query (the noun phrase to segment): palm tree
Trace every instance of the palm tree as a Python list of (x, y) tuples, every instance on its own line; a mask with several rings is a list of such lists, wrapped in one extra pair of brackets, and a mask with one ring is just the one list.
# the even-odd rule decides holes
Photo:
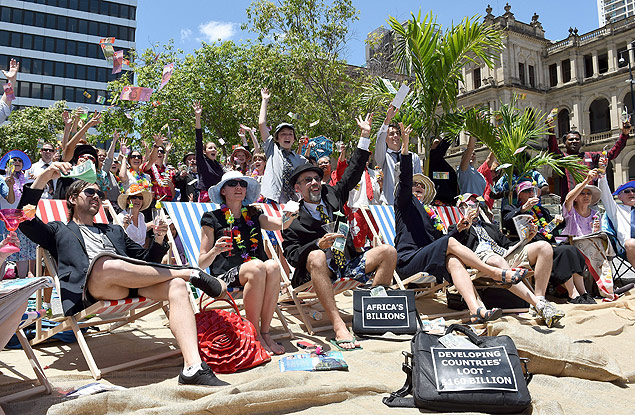
[[(450, 132), (449, 125), (455, 124), (457, 118), (463, 112), (456, 107), (459, 82), (463, 81), (462, 69), (468, 62), (492, 67), (503, 48), (502, 33), (493, 26), (480, 22), (480, 17), (464, 18), (459, 25), (452, 25), (445, 33), (430, 12), (421, 20), (421, 10), (418, 15), (411, 14), (411, 19), (404, 24), (393, 17), (389, 17), (389, 23), (395, 34), (395, 49), (394, 58), (399, 72), (414, 76), (414, 83), (410, 85), (411, 91), (394, 120), (412, 124), (414, 132), (425, 141), (425, 161), (424, 172), (428, 172), (430, 143), (432, 138), (440, 137)], [(366, 87), (361, 101), (367, 108), (372, 109), (378, 104), (387, 104), (394, 94), (394, 85), (387, 81), (377, 80)]]
[(580, 159), (574, 156), (562, 157), (546, 151), (539, 151), (537, 155), (527, 157), (528, 151), (536, 147), (540, 147), (539, 140), (548, 133), (547, 114), (539, 112), (529, 106), (523, 110), (517, 108), (517, 98), (515, 94), (509, 104), (501, 104), (500, 109), (492, 112), (486, 109), (472, 108), (463, 112), (461, 117), (453, 119), (456, 124), (447, 127), (456, 134), (462, 130), (475, 137), (485, 144), (495, 156), (504, 170), (507, 180), (510, 185), (509, 200), (511, 205), (513, 195), (512, 188), (514, 171), (518, 171), (518, 177), (528, 176), (530, 172), (542, 166), (548, 165), (558, 174), (562, 176), (564, 168), (569, 170), (578, 182), (583, 179), (583, 174), (588, 168), (580, 163)]

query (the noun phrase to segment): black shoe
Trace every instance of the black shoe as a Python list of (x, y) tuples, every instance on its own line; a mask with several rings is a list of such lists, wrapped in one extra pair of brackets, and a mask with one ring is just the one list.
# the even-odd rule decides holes
[(188, 377), (183, 374), (183, 372), (180, 373), (178, 379), (178, 383), (184, 385), (216, 386), (225, 386), (230, 384), (217, 378), (213, 372), (205, 362), (201, 362), (201, 368), (193, 375)]
[(568, 303), (575, 304), (587, 304), (586, 300), (585, 299), (581, 294), (580, 296), (573, 298), (574, 299), (568, 298), (567, 301)]
[(581, 296), (586, 302), (586, 304), (589, 304), (596, 305), (597, 303), (593, 296), (587, 292), (587, 293), (582, 294)]
[(195, 287), (203, 291), (204, 293), (213, 298), (216, 298), (222, 295), (226, 291), (226, 287), (221, 280), (212, 276), (199, 269), (198, 274), (190, 277), (189, 282)]

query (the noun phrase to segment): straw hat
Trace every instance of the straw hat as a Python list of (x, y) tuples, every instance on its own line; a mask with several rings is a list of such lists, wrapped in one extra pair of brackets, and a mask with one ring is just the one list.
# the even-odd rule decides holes
[(152, 193), (141, 186), (135, 183), (128, 188), (125, 193), (120, 194), (117, 199), (117, 203), (120, 208), (125, 211), (128, 207), (128, 198), (129, 196), (141, 194), (143, 198), (142, 206), (140, 210), (145, 210), (151, 205), (152, 201)]
[(248, 162), (251, 160), (252, 156), (251, 154), (245, 147), (241, 146), (236, 146), (233, 150), (232, 154), (231, 155), (230, 160), (234, 161), (234, 156), (235, 156), (237, 152), (244, 152), (246, 157), (246, 162)]
[(599, 187), (594, 185), (586, 185), (584, 189), (589, 190), (591, 191), (591, 195), (592, 199), (591, 202), (591, 206), (596, 205), (600, 199), (601, 197), (601, 191)]
[(252, 204), (257, 200), (260, 194), (260, 184), (254, 179), (244, 175), (238, 171), (230, 171), (225, 173), (219, 183), (209, 188), (208, 192), (210, 199), (213, 203), (224, 203), (224, 197), (220, 194), (221, 190), (226, 183), (231, 180), (241, 180), (246, 182), (248, 186), (247, 187), (246, 195), (242, 203), (245, 206)]
[(422, 201), (423, 204), (427, 204), (431, 203), (436, 195), (436, 189), (434, 184), (430, 178), (420, 173), (418, 173), (413, 175), (413, 185), (416, 183), (421, 183), (424, 187), (424, 197)]

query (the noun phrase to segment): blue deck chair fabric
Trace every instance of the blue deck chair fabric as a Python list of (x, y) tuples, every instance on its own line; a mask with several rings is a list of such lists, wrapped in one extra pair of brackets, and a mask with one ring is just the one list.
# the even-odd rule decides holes
[(395, 247), (395, 242), (394, 242), (396, 234), (395, 227), (395, 220), (394, 207), (386, 205), (368, 205), (369, 208), (378, 226), (380, 234), (385, 243)]
[(200, 222), (202, 217), (205, 212), (212, 211), (220, 208), (220, 205), (212, 203), (200, 203), (190, 202), (186, 203), (178, 202), (164, 202), (162, 203), (173, 222), (180, 237), (185, 253), (189, 265), (193, 266), (197, 265), (200, 252), (201, 238), (201, 229)]

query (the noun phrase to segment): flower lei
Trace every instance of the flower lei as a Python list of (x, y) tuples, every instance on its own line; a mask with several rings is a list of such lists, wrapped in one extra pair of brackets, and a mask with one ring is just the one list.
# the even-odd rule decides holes
[[(248, 253), (245, 243), (242, 238), (242, 236), (238, 228), (235, 224), (235, 219), (231, 211), (226, 204), (221, 204), (221, 210), (225, 217), (227, 224), (231, 227), (232, 235), (237, 247), (243, 251), (241, 255), (244, 263), (256, 258)], [(241, 214), (247, 226), (251, 227), (249, 239), (250, 245), (249, 251), (251, 251), (252, 255), (256, 253), (258, 245), (258, 239), (256, 229), (252, 220), (247, 211), (246, 207), (241, 208)]]
[(536, 205), (532, 207), (531, 212), (533, 218), (533, 222), (535, 223), (538, 228), (538, 232), (544, 236), (548, 239), (552, 239), (553, 235), (545, 230), (546, 225), (547, 227), (547, 222), (539, 206)]
[(441, 219), (440, 218), (432, 208), (428, 205), (423, 205), (426, 212), (430, 218), (433, 222), (433, 226), (439, 231), (443, 232), (445, 231), (445, 227)]
[(148, 190), (151, 190), (152, 186), (151, 182), (148, 180), (146, 175), (142, 173), (138, 172), (137, 172), (132, 168), (131, 167), (128, 171), (139, 185), (143, 187)]

